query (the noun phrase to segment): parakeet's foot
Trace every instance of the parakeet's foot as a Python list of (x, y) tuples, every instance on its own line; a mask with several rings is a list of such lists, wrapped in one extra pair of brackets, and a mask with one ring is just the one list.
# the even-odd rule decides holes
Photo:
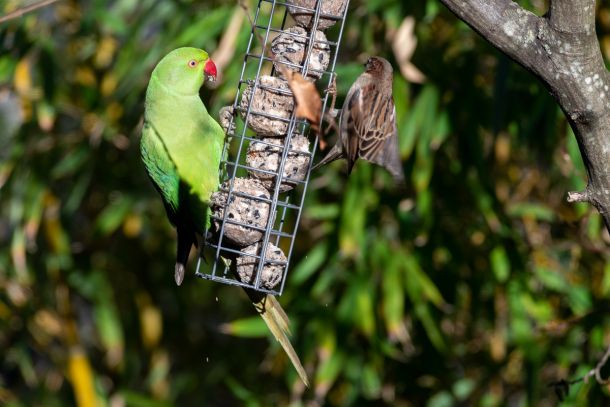
[(223, 129), (228, 137), (233, 137), (236, 127), (236, 123), (234, 121), (234, 111), (233, 106), (229, 105), (221, 108), (219, 112), (220, 124)]
[(176, 263), (175, 266), (175, 281), (178, 287), (182, 284), (184, 278), (185, 272), (185, 267), (184, 265), (180, 263)]

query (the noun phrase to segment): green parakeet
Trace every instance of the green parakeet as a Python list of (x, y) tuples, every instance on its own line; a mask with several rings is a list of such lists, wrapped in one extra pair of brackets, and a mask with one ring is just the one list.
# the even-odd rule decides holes
[(184, 275), (185, 267), (192, 245), (196, 243), (196, 233), (203, 234), (210, 223), (209, 202), (210, 196), (218, 187), (218, 171), (224, 139), (224, 133), (220, 126), (208, 113), (199, 96), (199, 90), (207, 78), (213, 79), (216, 74), (216, 67), (205, 51), (193, 48), (179, 48), (165, 56), (154, 69), (147, 88), (141, 144), (141, 155), (148, 174), (162, 198), (170, 222), (176, 227), (178, 238), (175, 277), (176, 284), (181, 285)]
[[(200, 49), (185, 47), (170, 52), (156, 66), (151, 76), (146, 94), (144, 121), (141, 142), (141, 156), (149, 177), (162, 198), (169, 220), (177, 228), (177, 256), (174, 273), (176, 284), (182, 283), (189, 254), (193, 244), (197, 244), (197, 235), (203, 235), (210, 224), (209, 202), (212, 193), (217, 190), (219, 183), (219, 169), (225, 134), (221, 127), (209, 114), (198, 93), (207, 78), (214, 81), (217, 73), (215, 65), (206, 52)], [(308, 384), (306, 374), (288, 338), (288, 318), (275, 297), (250, 290), (245, 290), (255, 307), (275, 337), (281, 344), (303, 381)]]

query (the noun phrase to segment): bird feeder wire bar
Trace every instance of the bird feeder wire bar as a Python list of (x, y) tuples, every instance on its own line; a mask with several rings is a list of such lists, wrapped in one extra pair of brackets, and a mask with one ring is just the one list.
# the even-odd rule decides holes
[[(223, 247), (223, 251), (237, 255), (242, 256), (258, 259), (261, 257), (257, 254), (245, 253), (237, 249), (225, 247)], [(285, 265), (289, 262), (285, 261), (269, 259), (266, 263), (273, 264), (281, 265)], [(216, 245), (215, 244), (211, 243), (211, 244), (215, 249)], [(248, 284), (250, 283), (246, 283), (244, 284)]]
[[(214, 262), (212, 276), (216, 274), (217, 261), (220, 257), (220, 253), (222, 246), (222, 240), (224, 235), (225, 224), (229, 210), (225, 210), (223, 216), (223, 220), (221, 223), (221, 229), (219, 233), (219, 240)], [(242, 151), (244, 142), (243, 136), (244, 136), (247, 130), (247, 126), (250, 115), (250, 111), (249, 108), (244, 119), (244, 126), (242, 132), (242, 137), (240, 137), (239, 146), (237, 151), (236, 162), (238, 161)], [(257, 87), (263, 62), (262, 58), (258, 64), (255, 82), (249, 98), (249, 107), (251, 106)], [(226, 202), (228, 206), (230, 204), (232, 195), (237, 167), (233, 166), (231, 175), (229, 179), (229, 189)], [(275, 7), (275, 3), (272, 3), (269, 21), (268, 20), (267, 30), (271, 27)], [(261, 53), (264, 54), (266, 49), (266, 45), (268, 41), (269, 31), (267, 31), (262, 45)], [(251, 46), (255, 33), (255, 28), (252, 26), (251, 33), (251, 37), (249, 43), (249, 47)], [(261, 0), (258, 5), (254, 25), (256, 25), (259, 16)], [(245, 59), (242, 71), (242, 76), (245, 69), (247, 59)], [(226, 263), (225, 265), (224, 274), (228, 272)], [(237, 103), (237, 98), (236, 97), (234, 104), (234, 109)], [(250, 48), (248, 48), (246, 53), (250, 53)]]
[[(281, 29), (271, 28), (270, 31), (275, 33), (288, 35), (295, 38), (299, 38), (307, 40), (310, 36), (306, 35), (285, 31)], [(324, 40), (317, 40), (316, 43), (321, 44), (326, 44), (332, 47), (338, 44), (334, 41)], [(252, 54), (248, 54), (249, 57), (258, 58), (262, 55)], [(294, 64), (287, 62), (282, 62), (286, 64), (294, 65), (294, 67), (301, 67), (300, 65)], [(265, 27), (257, 25), (256, 28), (263, 30), (265, 29)], [(272, 60), (265, 56), (270, 62)]]
[[(214, 279), (216, 276), (217, 263), (221, 246), (222, 238), (224, 234), (224, 222), (226, 219), (226, 214), (225, 212), (219, 233), (219, 240), (214, 258), (213, 266), (210, 274), (200, 273), (201, 260), (204, 255), (203, 251), (207, 241), (202, 244), (200, 250), (200, 254), (196, 268), (196, 276), (207, 279)], [(221, 167), (219, 177), (222, 179), (227, 178), (227, 165), (232, 164), (227, 159), (230, 142), (225, 141), (223, 148)], [(240, 94), (239, 89), (237, 90), (233, 105), (233, 114), (231, 115), (229, 129), (231, 129), (235, 121), (235, 110), (239, 100)], [(250, 52), (255, 37), (254, 34), (254, 28), (252, 28), (250, 37), (247, 46), (246, 55)], [(244, 75), (247, 65), (247, 55), (245, 56), (240, 75), (239, 84), (243, 82)], [(260, 9), (260, 1), (256, 11), (254, 19), (255, 25), (258, 20)], [(227, 203), (229, 202), (230, 194), (227, 198)], [(204, 240), (207, 240), (207, 232)], [(247, 127), (244, 123), (244, 129)], [(235, 175), (235, 169), (232, 174)], [(225, 275), (227, 270), (225, 266)], [(232, 181), (229, 185), (232, 186)]]
[[(296, 105), (291, 112), (291, 120), (286, 137), (285, 146), (279, 165), (277, 179), (275, 186), (270, 213), (275, 213), (283, 176), (284, 168), (290, 147), (293, 133), (296, 126), (295, 117)], [(313, 23), (309, 38), (306, 55), (303, 61), (302, 73), (303, 77), (307, 77), (307, 73), (311, 55), (313, 49), (315, 44), (316, 30), (317, 30), (322, 3), (322, 0), (317, 0)], [(261, 250), (261, 259), (258, 264), (256, 275), (255, 287), (259, 288), (263, 268), (265, 264), (266, 252), (269, 241), (269, 234), (265, 233)], [(280, 292), (283, 292), (287, 273), (288, 267), (284, 267), (282, 274)], [(288, 261), (290, 260), (294, 239), (290, 240), (290, 247), (287, 256)], [(274, 222), (271, 216), (268, 220), (268, 228)], [(300, 219), (301, 209), (297, 210), (297, 219)], [(308, 179), (312, 160), (309, 161), (310, 166), (306, 175)], [(317, 142), (317, 136), (314, 142), (314, 152)], [(300, 209), (302, 206), (303, 198), (301, 201)], [(298, 222), (295, 228), (298, 228)], [(274, 1), (273, 6), (276, 6)], [(303, 192), (302, 196), (306, 195)]]
[(339, 16), (331, 14), (324, 13), (320, 11), (319, 13), (317, 5), (325, 0), (321, 0), (316, 3), (316, 8), (312, 8), (291, 3), (289, 4), (284, 1), (272, 0), (261, 0), (261, 2), (273, 3), (277, 5), (288, 7), (304, 12), (315, 13), (321, 18), (333, 20), (338, 21), (345, 18), (345, 12), (343, 16)]
[[(253, 137), (245, 136), (243, 137), (248, 141), (257, 143), (268, 146), (273, 147), (283, 148), (283, 145), (279, 144), (276, 143), (278, 142), (272, 142), (266, 141), (263, 139)], [(310, 158), (314, 155), (309, 151), (296, 150), (292, 149), (294, 150), (290, 150), (291, 153), (306, 156)], [(265, 170), (257, 169), (255, 170), (259, 171), (263, 171)]]
[[(238, 226), (242, 226), (246, 228), (263, 232), (266, 232), (266, 226), (265, 228), (254, 225), (249, 225), (245, 226), (243, 223), (229, 219), (226, 220), (226, 223)], [(282, 231), (278, 229), (271, 229), (270, 233), (279, 237), (292, 238), (294, 237), (294, 234), (290, 234)], [(212, 218), (218, 220), (222, 220), (221, 217), (212, 216)], [(209, 242), (210, 245), (216, 246), (216, 244), (212, 242)]]
[[(271, 204), (265, 228), (228, 219), (228, 211), (226, 207), (222, 216), (211, 216), (221, 223), (217, 242), (207, 240), (204, 245), (216, 251), (212, 271), (208, 274), (199, 272), (203, 249), (197, 264), (197, 275), (203, 278), (248, 288), (274, 295), (280, 295), (283, 291), (306, 192), (318, 140), (317, 135), (313, 141), (312, 151), (301, 151), (291, 148), (291, 142), (295, 134), (304, 135), (308, 123), (304, 120), (295, 120), (295, 105), (289, 119), (265, 112), (260, 112), (252, 108), (254, 97), (258, 89), (271, 91), (277, 94), (293, 96), (292, 92), (262, 84), (260, 80), (263, 62), (277, 62), (265, 55), (268, 47), (270, 33), (281, 33), (306, 40), (307, 52), (302, 65), (294, 64), (287, 61), (276, 61), (281, 64), (298, 69), (306, 78), (314, 45), (325, 44), (329, 46), (328, 51), (332, 52), (334, 46), (334, 54), (330, 68), (325, 70), (310, 69), (321, 76), (328, 75), (328, 90), (336, 74), (334, 72), (349, 2), (345, 2), (343, 14), (339, 16), (321, 13), (322, 0), (317, 0), (315, 9), (290, 4), (291, 8), (313, 13), (313, 23), (307, 36), (284, 30), (288, 11), (288, 4), (282, 1), (268, 0), (259, 0), (253, 23), (241, 72), (228, 129), (234, 129), (237, 112), (243, 112), (243, 125), (237, 150), (234, 160), (228, 159), (231, 137), (226, 141), (223, 150), (221, 177), (227, 181), (228, 188), (219, 188), (227, 193), (226, 198), (227, 205), (236, 197), (243, 197), (249, 200), (262, 201)], [(222, 246), (226, 223), (264, 232), (261, 250), (253, 254), (244, 252), (235, 248)], [(244, 154), (244, 141), (265, 145), (282, 152), (277, 172), (252, 167), (239, 163)], [(273, 176), (274, 188), (270, 199), (234, 190), (237, 171), (243, 169)], [(288, 123), (286, 135), (283, 139), (283, 145), (272, 143), (247, 135), (249, 119), (254, 115)], [(257, 259), (255, 281), (248, 283), (229, 277), (229, 270), (225, 261), (222, 276), (217, 271), (222, 252)], [(309, 158), (305, 180), (297, 180), (283, 174), (288, 155), (302, 155)], [(340, 20), (340, 28), (336, 42), (316, 39), (316, 31), (320, 18)], [(262, 270), (265, 265), (284, 265), (279, 289), (268, 289), (262, 286), (261, 281)], [(272, 235), (277, 247), (282, 238), (288, 239), (288, 250), (285, 261), (266, 259), (267, 248)], [(287, 183), (293, 185), (303, 185), (299, 204), (290, 204), (290, 194), (280, 201), (281, 186)], [(271, 3), (271, 9), (266, 27), (258, 23), (261, 11), (261, 3)], [(272, 27), (277, 5), (285, 6), (280, 30)], [(258, 59), (255, 78), (244, 80), (244, 75), (251, 59)], [(295, 221), (290, 233), (284, 232), (285, 219), (289, 209), (296, 212)], [(251, 52), (256, 37), (260, 39), (261, 35), (256, 32), (261, 29), (266, 31), (259, 55)], [(244, 95), (241, 88), (245, 84), (252, 87), (247, 106), (243, 109), (239, 103)], [(324, 117), (329, 95), (327, 90), (323, 100), (322, 117)], [(275, 63), (270, 72), (275, 73)], [(281, 215), (278, 220), (279, 209), (281, 207)]]
[[(280, 222), (277, 231), (280, 232), (275, 234), (276, 237), (274, 245), (279, 246), (279, 242), (281, 237), (284, 235), (289, 235), (282, 231), (284, 230), (283, 229), (287, 208), (286, 206), (283, 206), (282, 211), (282, 215), (280, 219)], [(288, 203), (289, 199), (288, 195), (285, 199), (285, 203)], [(292, 238), (293, 240), (296, 236), (296, 232), (293, 232)]]
[[(239, 197), (248, 198), (246, 199), (253, 200), (268, 203), (272, 203), (272, 198), (267, 198), (259, 196), (252, 195), (244, 192), (238, 191), (233, 191), (233, 195)], [(291, 209), (298, 210), (300, 206), (293, 204), (285, 203), (278, 201), (279, 206), (285, 206)], [(220, 188), (220, 191), (226, 192), (230, 189), (224, 188)], [(224, 218), (219, 218), (222, 219)]]
[[(277, 175), (275, 171), (256, 168), (248, 165), (238, 164), (236, 164), (237, 167), (241, 169), (249, 170), (262, 174), (266, 174), (274, 176)], [(299, 180), (288, 177), (284, 178), (284, 179), (287, 183), (298, 184), (303, 184), (306, 182), (303, 180)], [(250, 198), (251, 195), (246, 194), (246, 197)], [(261, 197), (256, 197), (259, 198)]]
[[(330, 68), (328, 71), (330, 74), (323, 102), (322, 112), (319, 126), (323, 126), (323, 120), (326, 110), (329, 94), (327, 90), (330, 88), (335, 74), (335, 68), (339, 50), (339, 44), (341, 43), (348, 7), (349, 9), (349, 0), (346, 0), (343, 13), (340, 19), (340, 26), (337, 38), (337, 44)], [(304, 191), (301, 196), (299, 207), (303, 207), (306, 191), (313, 164), (313, 160), (310, 160), (308, 170), (306, 174)], [(296, 236), (301, 215), (302, 210), (298, 210), (296, 215), (294, 235)], [(289, 263), (294, 244), (294, 239), (291, 239), (287, 258)], [(312, 150), (312, 156), (315, 156), (318, 144), (318, 137), (316, 136)], [(281, 281), (280, 293), (283, 291), (286, 279), (286, 275), (285, 274)], [(312, 39), (311, 46), (315, 43), (315, 30), (312, 30), (313, 34), (311, 35)], [(306, 69), (309, 60), (309, 54), (305, 61), (305, 67)], [(314, 23), (314, 27), (317, 27), (317, 14)], [(322, 0), (318, 0), (318, 7), (322, 2)]]
[[(267, 247), (269, 242), (270, 233), (269, 232), (275, 222), (274, 215), (277, 209), (277, 204), (282, 183), (282, 179), (284, 167), (290, 146), (295, 125), (295, 105), (291, 113), (290, 121), (288, 125), (288, 130), (284, 142), (284, 147), (282, 151), (282, 156), (279, 162), (279, 166), (276, 179), (270, 211), (270, 215), (267, 220), (267, 230), (264, 234), (260, 254), (261, 257), (256, 268), (256, 275), (254, 285), (256, 289), (260, 289), (260, 282), (263, 268), (265, 265)], [(288, 9), (285, 8), (281, 25), (281, 29), (284, 30)], [(282, 276), (281, 280), (284, 281), (286, 277), (288, 267), (283, 267)], [(284, 217), (282, 217), (279, 224), (283, 225)], [(303, 64), (307, 65), (309, 60), (305, 59)], [(283, 282), (279, 292), (280, 294), (283, 290)], [(276, 2), (272, 2), (272, 8), (275, 7)], [(264, 57), (265, 53), (263, 48), (261, 55)], [(273, 10), (270, 16), (271, 21), (273, 18)], [(290, 253), (288, 253), (287, 260), (290, 260)], [(261, 58), (259, 64), (265, 59)], [(273, 67), (271, 72), (275, 71), (275, 67)], [(265, 33), (269, 36), (269, 30)], [(265, 47), (267, 42), (267, 37), (265, 40)], [(319, 0), (318, 3), (323, 2)]]

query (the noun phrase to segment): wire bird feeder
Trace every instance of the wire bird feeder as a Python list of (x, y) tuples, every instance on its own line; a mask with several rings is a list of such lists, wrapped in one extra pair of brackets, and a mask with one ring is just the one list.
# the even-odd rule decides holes
[[(252, 23), (252, 28), (233, 106), (221, 112), (221, 121), (228, 135), (224, 147), (220, 169), (221, 187), (212, 197), (212, 231), (201, 248), (196, 271), (197, 277), (239, 286), (274, 295), (280, 295), (284, 287), (318, 140), (316, 134), (312, 144), (307, 137), (308, 123), (295, 117), (295, 103), (287, 81), (281, 76), (279, 63), (289, 70), (299, 72), (306, 79), (327, 84), (323, 91), (322, 118), (326, 110), (329, 96), (327, 89), (331, 86), (349, 0), (287, 0), (283, 1), (259, 0)], [(212, 252), (214, 257), (211, 265), (201, 266), (206, 259)]]

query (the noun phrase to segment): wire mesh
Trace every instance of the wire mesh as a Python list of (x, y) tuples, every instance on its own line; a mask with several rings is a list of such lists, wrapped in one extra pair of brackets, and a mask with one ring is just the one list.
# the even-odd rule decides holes
[[(308, 123), (295, 117), (294, 107), (286, 114), (271, 113), (278, 107), (274, 101), (257, 105), (256, 97), (267, 92), (292, 99), (292, 93), (284, 83), (276, 69), (278, 62), (301, 73), (303, 77), (319, 77), (316, 84), (323, 87), (322, 118), (326, 111), (329, 100), (329, 89), (335, 76), (335, 68), (349, 0), (330, 0), (344, 6), (336, 14), (326, 13), (329, 0), (305, 1), (286, 1), (260, 0), (254, 12), (251, 31), (228, 126), (229, 134), (224, 146), (220, 171), (221, 186), (219, 192), (224, 209), (212, 213), (212, 229), (201, 248), (196, 271), (198, 277), (223, 283), (242, 286), (273, 295), (280, 295), (284, 289), (310, 175), (313, 159), (318, 143), (317, 135), (309, 129)], [(271, 41), (280, 35), (305, 44), (305, 56), (299, 64), (275, 58), (269, 53)], [(311, 58), (315, 47), (328, 49), (329, 63), (324, 70), (312, 68)], [(254, 156), (253, 150), (262, 151), (275, 159), (270, 168), (253, 167), (247, 158)], [(228, 237), (228, 231), (237, 231), (257, 238), (257, 242), (244, 247)], [(290, 14), (312, 15), (304, 35), (290, 27), (297, 26)], [(263, 179), (268, 193), (256, 192), (256, 188), (238, 188), (253, 178)], [(267, 209), (269, 213), (263, 225), (251, 220), (252, 215)], [(273, 138), (261, 134), (261, 125), (266, 123), (276, 130)], [(239, 219), (231, 208), (238, 206), (251, 217), (247, 220)], [(301, 177), (293, 177), (295, 161), (305, 166)], [(325, 36), (319, 38), (318, 28), (321, 20), (326, 25), (335, 25), (324, 32)], [(309, 132), (313, 141), (299, 148), (292, 145), (298, 142), (302, 144)], [(267, 74), (276, 79), (267, 79)]]

